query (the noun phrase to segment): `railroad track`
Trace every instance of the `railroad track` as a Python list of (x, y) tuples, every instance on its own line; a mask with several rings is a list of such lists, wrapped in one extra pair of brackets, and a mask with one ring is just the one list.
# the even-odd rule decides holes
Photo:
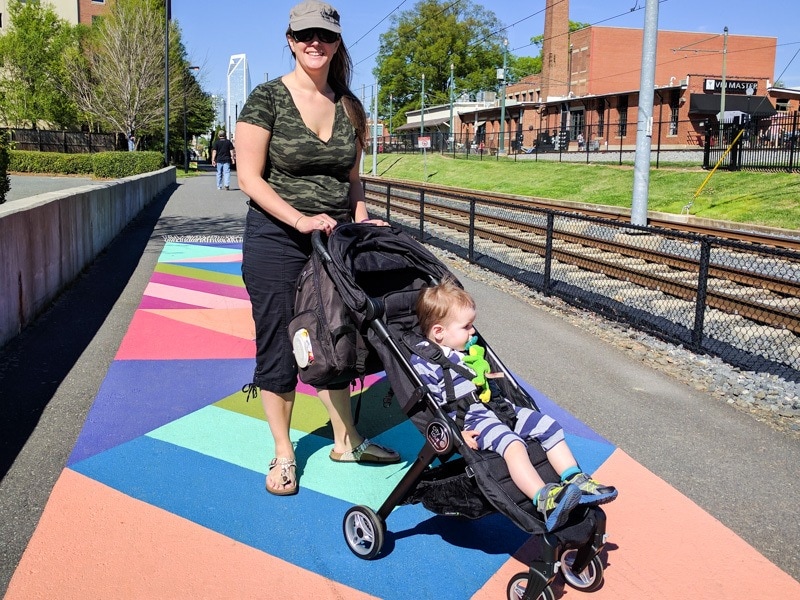
[[(401, 190), (415, 192), (424, 189), (427, 195), (456, 198), (467, 200), (473, 198), (480, 202), (497, 202), (530, 210), (553, 210), (567, 212), (595, 218), (626, 223), (630, 222), (630, 210), (618, 207), (600, 206), (579, 202), (559, 201), (497, 193), (493, 193), (431, 184), (416, 184), (406, 181), (362, 176), (368, 190), (377, 191), (391, 185), (392, 191)], [(653, 214), (648, 215), (649, 226), (685, 233), (718, 237), (723, 239), (741, 241), (746, 243), (761, 244), (800, 252), (800, 235), (791, 236), (782, 231), (758, 226), (750, 226), (746, 229), (733, 229), (732, 224), (720, 225), (697, 224), (681, 216)]]
[[(670, 221), (669, 226), (653, 223), (647, 228), (631, 227), (629, 215), (611, 213), (590, 207), (572, 213), (540, 201), (431, 186), (418, 186), (382, 180), (368, 180), (364, 188), (369, 203), (389, 208), (391, 218), (413, 228), (420, 226), (420, 210), (424, 211), (424, 227), (447, 239), (456, 239), (506, 264), (521, 268), (534, 257), (551, 260), (559, 268), (579, 269), (584, 275), (572, 275), (576, 280), (594, 275), (609, 279), (602, 284), (615, 290), (619, 297), (625, 296), (614, 282), (622, 282), (642, 297), (654, 293), (651, 303), (661, 306), (673, 301), (677, 306), (667, 318), (679, 321), (684, 328), (695, 329), (696, 304), (701, 301), (711, 321), (705, 327), (718, 330), (717, 337), (730, 337), (726, 329), (741, 330), (753, 324), (773, 331), (758, 333), (779, 347), (787, 347), (786, 352), (800, 354), (800, 273), (800, 242), (766, 232), (735, 232), (688, 224), (683, 228)], [(800, 355), (787, 360), (800, 369)]]

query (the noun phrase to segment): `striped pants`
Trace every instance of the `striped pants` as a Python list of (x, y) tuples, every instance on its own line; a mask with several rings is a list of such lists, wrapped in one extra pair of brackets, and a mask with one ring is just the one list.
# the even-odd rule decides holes
[(517, 420), (513, 431), (498, 419), (496, 415), (482, 403), (472, 403), (464, 419), (464, 429), (478, 431), (477, 443), (480, 449), (494, 451), (502, 456), (512, 441), (518, 440), (527, 446), (530, 441), (536, 441), (546, 453), (564, 438), (564, 432), (559, 423), (549, 416), (534, 410), (514, 405)]

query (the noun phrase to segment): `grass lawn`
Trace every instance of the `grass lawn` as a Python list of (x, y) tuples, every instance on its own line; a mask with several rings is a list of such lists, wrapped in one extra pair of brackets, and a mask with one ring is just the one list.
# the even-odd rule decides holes
[[(430, 152), (425, 159), (419, 154), (378, 154), (377, 175), (389, 178), (416, 181), (427, 181), (431, 183), (471, 189), (630, 208), (632, 202), (634, 169), (632, 165), (579, 164), (543, 161), (484, 158), (455, 158)], [(695, 199), (696, 193), (711, 172), (696, 166), (666, 166), (662, 163), (658, 169), (652, 168), (649, 177), (648, 210), (676, 214), (693, 201), (689, 214), (700, 217), (795, 230), (800, 230), (800, 174), (741, 171), (737, 172), (716, 171)], [(364, 167), (368, 175), (372, 169), (372, 156), (367, 154)]]

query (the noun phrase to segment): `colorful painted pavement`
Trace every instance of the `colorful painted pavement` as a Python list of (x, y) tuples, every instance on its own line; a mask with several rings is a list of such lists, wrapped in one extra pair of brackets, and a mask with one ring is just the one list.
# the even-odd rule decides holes
[[(264, 492), (265, 469), (273, 453), (261, 406), (241, 392), (253, 370), (253, 326), (240, 272), (241, 245), (168, 242), (65, 468), (7, 591), (6, 599), (68, 598), (344, 598), (427, 599), (504, 598), (509, 576), (526, 569), (524, 562), (535, 550), (535, 542), (499, 513), (474, 522), (433, 515), (419, 506), (398, 507), (387, 521), (388, 532), (382, 555), (374, 561), (361, 561), (348, 550), (342, 536), (342, 516), (353, 503), (378, 508), (414, 459), (423, 439), (396, 407), (383, 407), (388, 383), (378, 376), (367, 379), (360, 425), (361, 432), (400, 451), (407, 462), (395, 466), (371, 467), (333, 463), (327, 458), (332, 442), (325, 411), (309, 389), (301, 386), (292, 429), (302, 476), (299, 495), (280, 499)], [(602, 559), (607, 563), (605, 585), (591, 596), (618, 600), (652, 598), (800, 598), (800, 585), (711, 516), (532, 388), (539, 405), (560, 420), (583, 467), (621, 489), (619, 500), (607, 506), (610, 538)], [(583, 593), (555, 584), (556, 597), (577, 598)]]

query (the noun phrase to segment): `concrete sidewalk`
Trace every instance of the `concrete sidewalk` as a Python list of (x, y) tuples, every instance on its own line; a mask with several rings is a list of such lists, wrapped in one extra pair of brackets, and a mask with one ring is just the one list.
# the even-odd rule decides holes
[[(188, 296), (172, 298), (172, 307), (142, 304), (173, 278), (207, 269), (203, 285), (227, 286), (226, 323), (243, 312), (235, 286), (235, 248), (224, 243), (198, 257), (168, 240), (222, 240), (241, 234), (246, 210), (244, 194), (216, 190), (211, 175), (182, 179), (171, 197), (147, 209), (48, 313), (0, 352), (0, 397), (5, 415), (0, 434), (4, 476), (0, 486), (1, 589), (5, 589), (19, 565), (7, 598), (28, 598), (48, 589), (50, 597), (256, 597), (258, 590), (296, 590), (299, 576), (316, 597), (434, 597), (501, 597), (508, 574), (525, 569), (514, 556), (525, 556), (524, 538), (494, 517), (468, 524), (403, 506), (387, 520), (392, 542), (385, 558), (365, 564), (350, 555), (341, 539), (340, 519), (353, 491), (334, 488), (325, 471), (353, 486), (353, 474), (343, 476), (324, 460), (324, 424), (298, 424), (306, 462), (296, 499), (274, 499), (261, 490), (268, 449), (259, 410), (233, 393), (206, 407), (191, 365), (209, 357), (188, 355), (214, 343), (185, 344), (151, 317), (181, 312)], [(460, 274), (480, 306), (478, 327), (504, 361), (563, 422), (584, 464), (596, 465), (601, 478), (621, 488), (620, 500), (608, 506), (610, 540), (605, 586), (593, 595), (598, 598), (783, 598), (800, 595), (800, 532), (794, 500), (800, 452), (796, 442), (711, 398), (655, 372), (539, 307)], [(186, 402), (186, 414), (165, 420), (163, 428), (122, 445), (105, 441), (108, 451), (87, 450), (87, 433), (115, 414), (98, 412), (103, 402), (131, 397), (117, 417), (129, 422)], [(141, 479), (131, 484), (143, 448), (156, 448), (156, 462), (144, 471), (171, 469), (171, 452), (185, 445), (196, 449), (176, 455), (176, 480), (162, 493), (149, 492)], [(245, 332), (239, 332), (223, 367), (203, 362), (213, 386), (232, 374), (233, 385), (252, 371)], [(403, 459), (413, 458), (401, 418), (373, 409), (363, 425), (402, 449)], [(204, 450), (195, 447), (199, 438), (219, 436), (230, 418), (237, 437), (253, 441), (238, 457), (210, 460), (202, 456), (245, 442), (224, 439)], [(357, 471), (359, 491), (370, 499), (398, 474), (380, 469)], [(229, 510), (239, 526), (192, 504), (222, 493), (213, 511)], [(432, 557), (442, 555), (457, 566), (448, 585)], [(219, 331), (211, 312), (203, 311), (204, 329)], [(150, 368), (147, 376), (119, 373), (128, 368)], [(113, 542), (113, 548), (95, 558), (91, 553)], [(416, 589), (401, 575), (414, 572)], [(209, 288), (192, 284), (191, 294)], [(196, 475), (189, 463), (201, 459)], [(79, 488), (89, 495), (69, 495)]]

